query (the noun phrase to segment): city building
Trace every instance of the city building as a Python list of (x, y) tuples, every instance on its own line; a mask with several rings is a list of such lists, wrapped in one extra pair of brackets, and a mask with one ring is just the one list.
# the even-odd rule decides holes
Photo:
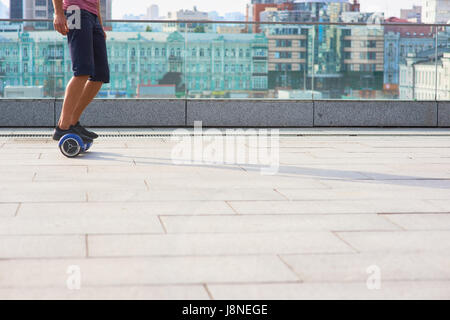
[(23, 6), (23, 0), (10, 0), (10, 6), (9, 4), (10, 14), (10, 19), (23, 19), (24, 17), (23, 11), (24, 7)]
[(306, 89), (307, 83), (308, 71), (306, 66), (307, 62), (308, 33), (311, 28), (292, 25), (267, 25), (265, 28), (269, 46), (269, 62), (268, 66), (269, 78), (269, 87), (276, 90), (285, 89)]
[(7, 32), (19, 32), (23, 30), (23, 24), (21, 23), (11, 23), (4, 21), (5, 22), (0, 22), (0, 33)]
[[(435, 45), (435, 39), (434, 28), (427, 26), (416, 25), (406, 26), (386, 25), (384, 31), (384, 88), (385, 96), (398, 97), (399, 93), (399, 65), (404, 63), (408, 54), (415, 53), (415, 54), (432, 49)], [(408, 23), (408, 20), (394, 18), (386, 19), (386, 22), (393, 23)]]
[[(364, 22), (370, 24), (363, 26), (350, 25), (342, 27), (342, 37), (340, 42), (342, 45), (342, 69), (344, 77), (345, 94), (354, 98), (375, 98), (382, 94), (383, 84), (384, 62), (384, 27), (377, 24), (383, 22), (385, 18), (381, 15), (372, 13), (347, 12), (342, 15), (344, 22)], [(357, 91), (352, 88), (359, 88)]]
[(446, 23), (450, 21), (450, 0), (423, 0), (422, 13), (422, 23)]
[(450, 49), (445, 49), (440, 52), (437, 64), (434, 58), (422, 58), (413, 53), (409, 54), (404, 64), (400, 65), (400, 99), (419, 100), (450, 100)]
[(212, 21), (223, 21), (225, 20), (224, 17), (223, 17), (216, 11), (211, 11), (209, 12), (208, 13), (208, 19)]
[(160, 17), (159, 10), (159, 6), (157, 5), (152, 5), (148, 8), (147, 9), (147, 19), (154, 20), (160, 19), (158, 18)]
[(228, 12), (224, 14), (224, 20), (227, 21), (245, 21), (245, 16), (243, 13), (239, 12)]
[(216, 32), (219, 34), (234, 34), (243, 33), (245, 26), (243, 25), (218, 25), (216, 28)]
[[(307, 26), (283, 25), (261, 25), (269, 40), (269, 87), (278, 92), (284, 88), (294, 90), (298, 89), (314, 91), (319, 90), (324, 98), (341, 98), (345, 93), (345, 83), (343, 77), (348, 74), (348, 69), (344, 62), (354, 63), (353, 60), (344, 61), (344, 44), (342, 40), (346, 32), (350, 34), (348, 28), (342, 26), (328, 25), (311, 25)], [(347, 1), (299, 1), (291, 3), (291, 9), (270, 6), (260, 13), (260, 22), (337, 22), (342, 21), (342, 16), (348, 12), (358, 17), (362, 14), (358, 12), (351, 12), (351, 10), (359, 10), (359, 5), (356, 0), (352, 5)], [(350, 73), (353, 79), (360, 71), (356, 68)]]
[[(252, 0), (252, 18), (254, 22), (260, 22), (261, 18), (260, 14), (268, 8), (275, 8), (282, 11), (290, 10), (294, 10), (293, 1), (291, 0)], [(253, 33), (261, 33), (260, 25), (257, 24), (253, 26)]]
[[(11, 19), (37, 19), (42, 20), (53, 19), (54, 9), (52, 0), (10, 0), (10, 15)], [(53, 23), (45, 22), (24, 22), (24, 28), (30, 30), (53, 30)], [(112, 19), (112, 0), (101, 0), (101, 11), (104, 21)], [(105, 22), (105, 27), (108, 31), (111, 29), (109, 24)]]
[(100, 0), (101, 10), (102, 19), (106, 21), (107, 20), (112, 20), (112, 0)]
[[(268, 7), (264, 11), (260, 13), (260, 21), (263, 22), (307, 22), (312, 21), (311, 16), (311, 12), (303, 10), (279, 10), (276, 8)], [(264, 29), (265, 25), (262, 25), (260, 29)]]
[[(192, 33), (184, 34), (177, 32), (170, 33), (152, 32), (110, 32), (107, 44), (111, 74), (111, 83), (104, 86), (99, 97), (134, 97), (140, 93), (147, 96), (153, 93), (163, 95), (173, 91), (174, 85), (177, 97), (188, 95), (192, 97), (226, 97), (232, 94), (239, 94), (243, 97), (265, 97), (268, 88), (267, 75), (268, 39), (262, 34), (234, 34)], [(44, 88), (44, 95), (61, 97), (64, 93), (64, 85), (72, 78), (71, 62), (65, 38), (53, 31), (24, 31), (19, 33), (11, 32), (2, 34), (0, 41), (0, 91), (3, 95), (5, 87), (35, 86)], [(139, 84), (155, 87), (141, 87), (138, 93)]]
[(182, 32), (207, 32), (211, 31), (211, 24), (200, 22), (181, 22), (184, 21), (209, 21), (209, 17), (207, 12), (202, 12), (197, 10), (197, 7), (194, 7), (193, 10), (181, 10), (173, 12), (168, 12), (167, 20), (176, 21), (182, 21), (180, 22), (168, 22), (163, 25), (163, 32), (173, 32), (177, 31)]
[(412, 9), (401, 9), (400, 12), (400, 19), (405, 20), (409, 22), (416, 23), (421, 23), (422, 21), (422, 7), (413, 5)]

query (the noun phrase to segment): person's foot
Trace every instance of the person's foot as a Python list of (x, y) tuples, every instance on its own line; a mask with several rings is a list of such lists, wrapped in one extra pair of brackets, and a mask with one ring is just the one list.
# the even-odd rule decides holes
[(54, 131), (53, 140), (59, 141), (64, 135), (69, 134), (74, 134), (78, 135), (84, 140), (88, 141), (92, 141), (92, 138), (83, 133), (80, 129), (74, 126), (70, 126), (69, 129), (66, 130), (62, 129), (58, 126), (57, 126)]
[(53, 140), (58, 141), (65, 135), (73, 132), (70, 128), (66, 130), (61, 129), (59, 126), (57, 126), (54, 131), (53, 138)]
[(84, 135), (87, 136), (92, 139), (97, 139), (99, 136), (95, 133), (91, 131), (88, 130), (79, 123), (81, 122), (77, 122), (77, 123), (74, 127), (78, 130)]

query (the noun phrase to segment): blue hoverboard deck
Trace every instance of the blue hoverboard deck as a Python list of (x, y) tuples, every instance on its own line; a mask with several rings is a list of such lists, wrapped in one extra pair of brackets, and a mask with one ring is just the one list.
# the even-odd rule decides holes
[(79, 135), (71, 133), (63, 136), (59, 141), (58, 147), (63, 155), (69, 158), (73, 158), (78, 156), (80, 154), (86, 152), (92, 147), (93, 141), (89, 140), (82, 139)]

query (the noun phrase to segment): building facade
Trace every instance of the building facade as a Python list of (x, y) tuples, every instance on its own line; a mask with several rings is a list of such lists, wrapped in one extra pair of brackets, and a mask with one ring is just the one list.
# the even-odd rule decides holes
[[(394, 97), (398, 97), (399, 93), (399, 65), (404, 63), (408, 54), (414, 53), (416, 54), (433, 49), (435, 45), (435, 35), (434, 28), (427, 26), (416, 26), (418, 25), (404, 26), (389, 25), (385, 26), (384, 45), (384, 80), (383, 80), (385, 94)], [(403, 19), (390, 18), (386, 22), (408, 24), (408, 21)]]
[[(175, 85), (177, 96), (208, 97), (226, 97), (236, 93), (246, 97), (262, 97), (268, 89), (267, 77), (268, 73), (268, 41), (264, 35), (242, 34), (219, 35), (208, 33), (194, 33), (185, 35), (178, 32), (171, 33), (149, 32), (110, 32), (107, 44), (111, 74), (111, 83), (104, 86), (99, 96), (136, 97), (139, 84), (168, 86)], [(43, 86), (45, 96), (63, 96), (65, 85), (72, 76), (70, 57), (65, 38), (52, 31), (27, 31), (18, 33), (6, 33), (0, 37), (0, 89), (3, 94), (5, 86)]]
[(9, 4), (10, 14), (10, 19), (22, 19), (24, 18), (23, 9), (24, 9), (23, 2), (22, 0), (10, 0)]
[(211, 32), (211, 24), (199, 22), (187, 22), (190, 21), (208, 21), (209, 17), (207, 12), (198, 11), (196, 7), (192, 10), (181, 10), (173, 12), (169, 12), (168, 15), (167, 20), (175, 21), (175, 20), (180, 22), (169, 22), (164, 24), (162, 28), (163, 32), (176, 32), (174, 31), (183, 32)]
[(307, 66), (307, 50), (308, 32), (310, 28), (298, 26), (267, 25), (266, 33), (269, 43), (269, 57), (268, 61), (269, 83), (269, 87), (278, 90), (282, 88), (293, 89), (306, 89), (308, 73)]
[(409, 54), (404, 64), (400, 65), (400, 99), (417, 100), (450, 100), (450, 50), (447, 52), (443, 52), (436, 63), (435, 59), (425, 59), (417, 57), (415, 54)]
[(151, 6), (147, 8), (147, 19), (154, 20), (158, 19), (160, 16), (159, 10), (159, 6), (157, 5), (151, 5)]
[(427, 23), (446, 23), (450, 21), (450, 0), (423, 0), (422, 22)]
[(410, 9), (401, 9), (400, 12), (400, 19), (406, 20), (406, 21), (414, 23), (422, 23), (422, 7), (413, 5), (414, 6)]

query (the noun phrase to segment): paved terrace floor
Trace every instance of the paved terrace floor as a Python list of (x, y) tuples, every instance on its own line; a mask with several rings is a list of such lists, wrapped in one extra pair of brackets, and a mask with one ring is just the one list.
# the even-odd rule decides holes
[[(49, 137), (50, 129), (0, 129), (0, 298), (77, 299), (83, 298), (216, 299), (407, 298), (450, 299), (450, 130), (358, 130), (282, 130), (279, 142), (280, 166), (277, 175), (262, 175), (258, 166), (244, 164), (173, 164), (171, 155), (176, 142), (167, 137), (172, 130), (102, 129), (100, 138), (89, 153), (76, 159), (64, 158)], [(81, 290), (69, 290), (66, 282), (76, 284), (77, 272), (81, 271)], [(370, 284), (377, 284), (377, 274), (381, 277), (380, 290), (368, 290), (367, 281), (372, 274)], [(161, 135), (152, 137), (139, 136), (150, 133)], [(110, 136), (124, 133), (130, 137)]]

